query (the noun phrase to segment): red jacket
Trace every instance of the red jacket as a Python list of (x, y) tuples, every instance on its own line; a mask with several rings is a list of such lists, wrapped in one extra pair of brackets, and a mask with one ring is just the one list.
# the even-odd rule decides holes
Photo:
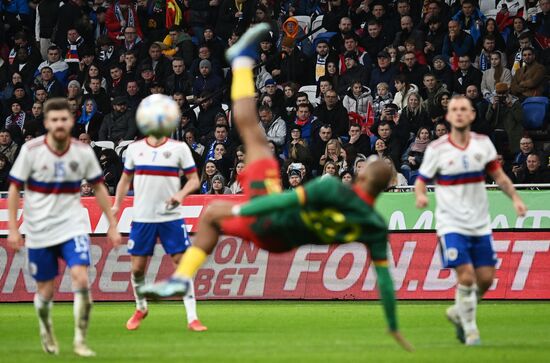
[[(122, 35), (123, 30), (117, 17), (115, 11), (115, 2), (109, 8), (106, 13), (106, 22), (107, 34), (110, 39), (114, 41), (116, 45), (122, 45), (122, 39), (117, 39), (118, 36)], [(128, 21), (129, 15), (130, 10), (133, 16), (134, 22), (133, 26), (135, 27), (138, 36), (143, 40), (143, 35), (136, 10), (130, 6), (124, 11), (121, 12), (126, 22), (126, 27), (130, 25)]]

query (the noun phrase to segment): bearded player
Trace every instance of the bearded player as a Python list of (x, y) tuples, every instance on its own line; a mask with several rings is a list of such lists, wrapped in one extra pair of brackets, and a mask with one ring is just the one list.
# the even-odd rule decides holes
[[(137, 308), (126, 324), (127, 330), (136, 330), (148, 314), (147, 299), (139, 292), (139, 288), (145, 284), (145, 271), (149, 257), (153, 255), (157, 239), (159, 239), (166, 253), (170, 255), (173, 263), (177, 265), (186, 249), (191, 245), (185, 225), (181, 203), (185, 197), (199, 188), (199, 179), (193, 157), (187, 144), (161, 136), (150, 135), (145, 138), (129, 145), (126, 155), (123, 175), (117, 187), (113, 211), (117, 214), (133, 179), (134, 191), (133, 218), (128, 243), (128, 251), (131, 257), (131, 281)], [(194, 331), (204, 331), (208, 329), (198, 321), (194, 291), (190, 290), (183, 299), (187, 315), (188, 329)], [(139, 108), (149, 107), (156, 94), (143, 100)], [(184, 171), (187, 181), (182, 189), (180, 183), (180, 170)], [(138, 109), (137, 118), (141, 114)]]
[(116, 248), (120, 243), (121, 237), (116, 228), (117, 222), (110, 209), (107, 189), (103, 183), (103, 173), (93, 151), (90, 147), (71, 138), (71, 131), (75, 122), (67, 99), (55, 98), (44, 103), (44, 125), (48, 131), (46, 135), (25, 143), (10, 173), (11, 182), (8, 194), (9, 228), (8, 244), (18, 251), (23, 245), (23, 239), (18, 229), (17, 216), (20, 200), (19, 194), (21, 189), (25, 188), (25, 196), (23, 212), (26, 234), (25, 244), (28, 250), (29, 270), (37, 285), (37, 291), (34, 297), (34, 305), (38, 316), (41, 342), (44, 352), (51, 354), (59, 354), (59, 348), (54, 332), (51, 316), (54, 291), (54, 280), (58, 273), (58, 259), (64, 260), (69, 268), (74, 294), (74, 352), (80, 356), (88, 357), (96, 355), (86, 344), (86, 337), (92, 304), (92, 299), (89, 291), (88, 268), (90, 264), (90, 241), (87, 234), (88, 222), (83, 215), (80, 200), (80, 187), (83, 179), (94, 186), (96, 200), (109, 221), (108, 237)]
[(415, 186), (417, 208), (426, 208), (428, 201), (425, 184), (434, 178), (436, 185), (435, 191), (436, 207), (436, 226), (444, 267), (455, 269), (458, 281), (455, 297), (455, 304), (447, 309), (447, 317), (456, 327), (458, 339), (467, 345), (479, 345), (481, 341), (476, 321), (477, 302), (492, 285), (495, 273), (496, 256), (492, 244), (492, 235), (487, 196), (485, 188), (485, 173), (489, 174), (511, 200), (518, 216), (525, 216), (526, 207), (497, 160), (497, 153), (489, 137), (471, 132), (470, 127), (476, 116), (475, 111), (469, 99), (464, 96), (455, 96), (450, 101), (446, 117), (451, 126), (451, 132), (432, 143), (427, 147)]
[(353, 188), (346, 187), (335, 178), (320, 178), (292, 191), (281, 193), (281, 183), (278, 163), (273, 157), (266, 138), (259, 125), (254, 97), (255, 93), (253, 75), (257, 45), (270, 27), (263, 22), (247, 31), (236, 44), (231, 47), (226, 56), (233, 69), (232, 97), (233, 105), (232, 110), (234, 119), (246, 149), (246, 167), (241, 180), (246, 196), (252, 200), (243, 205), (230, 202), (219, 202), (211, 204), (202, 216), (194, 244), (185, 253), (176, 272), (171, 279), (151, 285), (146, 285), (140, 290), (143, 294), (154, 297), (163, 297), (185, 294), (191, 289), (192, 278), (214, 248), (221, 233), (240, 237), (255, 244), (260, 248), (273, 252), (284, 252), (309, 243), (326, 244), (358, 241), (364, 243), (370, 251), (377, 274), (380, 294), (391, 334), (405, 349), (412, 350), (411, 346), (398, 331), (393, 283), (387, 267), (387, 228), (383, 219), (373, 208), (375, 198), (387, 187), (392, 172), (383, 161), (372, 161), (360, 176)]

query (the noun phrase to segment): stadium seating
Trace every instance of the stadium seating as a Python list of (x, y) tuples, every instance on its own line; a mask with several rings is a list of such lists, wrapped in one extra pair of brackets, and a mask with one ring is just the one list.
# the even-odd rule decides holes
[(522, 103), (523, 109), (523, 125), (525, 129), (530, 130), (538, 130), (542, 128), (547, 120), (548, 116), (549, 105), (549, 101), (547, 97), (529, 97)]
[(305, 34), (307, 34), (311, 28), (311, 18), (308, 16), (294, 16), (294, 17)]

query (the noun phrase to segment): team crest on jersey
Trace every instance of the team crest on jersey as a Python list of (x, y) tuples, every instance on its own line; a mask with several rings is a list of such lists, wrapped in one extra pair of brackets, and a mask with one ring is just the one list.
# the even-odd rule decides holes
[(479, 162), (481, 161), (482, 157), (482, 155), (478, 153), (477, 152), (474, 156), (475, 160)]
[(171, 154), (171, 152), (167, 151), (166, 150), (163, 154), (163, 155), (166, 159), (170, 158)]
[(74, 161), (71, 161), (69, 164), (70, 169), (75, 173), (78, 168), (78, 162)]
[(450, 248), (446, 250), (447, 258), (450, 261), (455, 261), (458, 257), (458, 250), (455, 248)]

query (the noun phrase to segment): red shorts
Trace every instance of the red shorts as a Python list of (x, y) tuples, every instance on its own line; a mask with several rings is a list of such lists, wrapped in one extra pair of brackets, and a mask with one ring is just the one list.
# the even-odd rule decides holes
[[(246, 166), (244, 170), (239, 177), (239, 181), (244, 190), (244, 194), (247, 200), (260, 196), (275, 193), (280, 193), (282, 190), (280, 175), (279, 165), (276, 159), (271, 158), (257, 160)], [(256, 217), (250, 216), (246, 217), (235, 217), (226, 219), (221, 223), (221, 227), (224, 234), (239, 237), (252, 242), (258, 247), (266, 250), (276, 252), (288, 249), (274, 239), (263, 237), (261, 240), (252, 230), (251, 225), (256, 221)]]

